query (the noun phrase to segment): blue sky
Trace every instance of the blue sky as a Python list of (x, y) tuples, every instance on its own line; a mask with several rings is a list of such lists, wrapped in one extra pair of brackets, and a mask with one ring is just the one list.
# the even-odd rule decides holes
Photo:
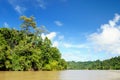
[(120, 27), (120, 0), (0, 0), (0, 27), (7, 27), (19, 29), (21, 22), (18, 18), (22, 15), (28, 16), (28, 17), (32, 15), (36, 18), (37, 25), (39, 28), (42, 24), (43, 25), (48, 29), (49, 33), (48, 35), (42, 34), (43, 39), (46, 35), (52, 41), (53, 45), (54, 46), (58, 47), (61, 53), (63, 58), (68, 61), (74, 60), (75, 61), (82, 61), (95, 60), (99, 59), (102, 60), (110, 58), (116, 56), (120, 55)]

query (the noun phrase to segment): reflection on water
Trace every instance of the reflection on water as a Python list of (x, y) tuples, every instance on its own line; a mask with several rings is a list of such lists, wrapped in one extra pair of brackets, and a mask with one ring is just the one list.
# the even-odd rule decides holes
[(9, 72), (5, 71), (3, 72), (2, 70), (0, 73), (0, 80), (120, 80), (120, 71), (115, 71), (117, 70), (111, 71), (113, 70), (108, 71), (102, 70), (67, 70), (65, 71), (27, 71), (23, 72), (19, 71), (18, 72), (14, 71), (7, 71)]

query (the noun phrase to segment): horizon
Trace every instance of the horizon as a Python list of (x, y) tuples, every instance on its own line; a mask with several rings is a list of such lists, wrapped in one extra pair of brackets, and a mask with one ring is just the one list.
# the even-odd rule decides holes
[(109, 59), (113, 57), (120, 56), (120, 44), (119, 46), (120, 40), (120, 5), (119, 7), (120, 0), (116, 1), (112, 0), (110, 1), (98, 0), (100, 1), (92, 0), (93, 1), (85, 0), (57, 0), (58, 1), (52, 0), (51, 1), (45, 0), (0, 0), (0, 13), (1, 11), (0, 19), (1, 17), (0, 24), (0, 28), (3, 27), (14, 28), (18, 30), (20, 29), (19, 25), (20, 27), (21, 22), (19, 19), (20, 16), (24, 15), (28, 17), (32, 16), (33, 15), (37, 24), (38, 28), (39, 27), (43, 25), (46, 27), (49, 32), (49, 34), (42, 34), (42, 38), (43, 37), (47, 36), (52, 42), (53, 46), (57, 47), (60, 51), (62, 55), (62, 59), (63, 58), (67, 61), (87, 61), (102, 60)]

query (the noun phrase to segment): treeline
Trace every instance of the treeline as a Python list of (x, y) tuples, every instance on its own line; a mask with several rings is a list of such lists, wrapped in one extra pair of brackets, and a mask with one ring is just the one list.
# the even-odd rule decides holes
[(115, 70), (119, 70), (120, 68), (120, 56), (119, 56), (117, 57), (116, 57), (109, 59), (101, 61), (99, 60), (93, 61), (79, 62), (71, 61), (67, 62), (68, 69), (77, 69), (75, 70), (83, 69), (94, 70), (98, 70), (96, 69), (101, 70), (111, 70), (109, 69)]
[(61, 54), (59, 50), (55, 47), (52, 47), (52, 43), (51, 42), (47, 37), (44, 39), (42, 39), (41, 34), (46, 32), (46, 29), (43, 27), (38, 28), (34, 19), (34, 17), (30, 17), (22, 16), (20, 18), (21, 21), (22, 19), (21, 30), (19, 30), (8, 28), (0, 28), (0, 70), (5, 71), (20, 71), (37, 70), (62, 70), (67, 68), (67, 64), (65, 60), (63, 59), (61, 59)]

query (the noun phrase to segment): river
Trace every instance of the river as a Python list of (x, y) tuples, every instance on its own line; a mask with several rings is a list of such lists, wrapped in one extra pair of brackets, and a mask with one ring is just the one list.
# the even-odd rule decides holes
[(0, 80), (120, 80), (120, 71), (118, 70), (66, 70), (64, 71), (22, 71), (24, 72), (20, 71), (0, 71)]

